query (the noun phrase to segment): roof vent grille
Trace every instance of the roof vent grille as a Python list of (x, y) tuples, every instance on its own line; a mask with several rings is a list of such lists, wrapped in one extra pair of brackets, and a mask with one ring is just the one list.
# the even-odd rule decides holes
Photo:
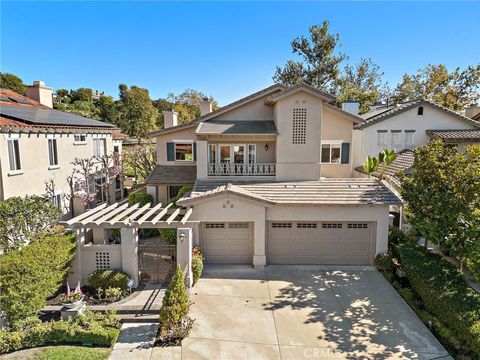
[(287, 189), (295, 189), (296, 187), (296, 185), (285, 185), (283, 186)]
[(356, 188), (361, 188), (361, 186), (357, 184), (352, 184), (347, 186), (350, 186), (348, 187), (353, 189)]

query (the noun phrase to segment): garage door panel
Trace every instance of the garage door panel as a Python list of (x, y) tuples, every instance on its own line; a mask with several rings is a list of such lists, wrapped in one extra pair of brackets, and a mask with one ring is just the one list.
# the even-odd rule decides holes
[(247, 223), (226, 223), (216, 224), (208, 223), (204, 225), (203, 247), (202, 245), (206, 263), (215, 264), (252, 264), (253, 243), (251, 231), (251, 226)]
[(267, 261), (271, 264), (326, 264), (367, 265), (371, 263), (371, 242), (371, 226), (367, 223), (356, 223), (336, 222), (298, 223), (288, 222), (291, 226), (281, 228), (270, 223), (267, 244)]

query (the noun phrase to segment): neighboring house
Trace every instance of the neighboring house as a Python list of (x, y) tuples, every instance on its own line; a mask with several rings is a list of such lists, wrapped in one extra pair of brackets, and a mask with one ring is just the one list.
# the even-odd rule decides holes
[(207, 263), (252, 264), (259, 267), (268, 264), (347, 264), (366, 265), (373, 264), (375, 255), (386, 252), (390, 205), (401, 205), (400, 201), (386, 186), (374, 179), (351, 179), (353, 168), (352, 134), (354, 125), (364, 123), (362, 118), (334, 106), (335, 96), (302, 84), (288, 88), (278, 85), (267, 88), (212, 112), (208, 101), (201, 104), (201, 117), (186, 124), (178, 125), (174, 111), (164, 112), (165, 128), (151, 134), (156, 138), (158, 165), (147, 180), (147, 190), (157, 202), (165, 204), (184, 184), (194, 184), (194, 189), (176, 203), (191, 210), (190, 220), (201, 222), (194, 230), (194, 241), (202, 247)]
[[(72, 175), (74, 159), (108, 155), (115, 151), (121, 152), (121, 135), (116, 135), (120, 130), (113, 125), (52, 109), (52, 99), (51, 88), (46, 87), (42, 82), (35, 82), (33, 86), (27, 86), (28, 97), (22, 96), (10, 90), (0, 88), (0, 201), (16, 196), (47, 194), (45, 182), (53, 183), (53, 193), (49, 194), (56, 205), (68, 216), (71, 208), (70, 200), (71, 190), (67, 178)], [(123, 185), (117, 181), (110, 186), (110, 193), (115, 200), (123, 197)], [(96, 203), (104, 202), (106, 197), (102, 186), (96, 186), (97, 195)], [(99, 175), (89, 180), (97, 185), (105, 180)]]
[(477, 133), (469, 130), (480, 129), (480, 122), (447, 109), (425, 100), (417, 100), (392, 106), (383, 106), (360, 116), (366, 121), (355, 126), (354, 135), (354, 167), (361, 166), (368, 155), (375, 156), (385, 148), (391, 148), (399, 152), (405, 149), (414, 149), (429, 142), (432, 137), (439, 138), (433, 133), (439, 130), (462, 131), (458, 144), (464, 145), (464, 140), (475, 139)]

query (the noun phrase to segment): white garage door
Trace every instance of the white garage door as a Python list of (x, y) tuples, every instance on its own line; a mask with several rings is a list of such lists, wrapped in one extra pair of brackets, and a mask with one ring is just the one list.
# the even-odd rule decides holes
[(203, 243), (202, 248), (205, 258), (206, 263), (215, 264), (251, 264), (253, 257), (253, 245), (252, 228), (249, 223), (204, 223), (203, 228)]
[(270, 222), (268, 228), (267, 253), (267, 263), (272, 264), (327, 264), (350, 265), (371, 265), (373, 253), (372, 244), (372, 223), (364, 222), (286, 222)]

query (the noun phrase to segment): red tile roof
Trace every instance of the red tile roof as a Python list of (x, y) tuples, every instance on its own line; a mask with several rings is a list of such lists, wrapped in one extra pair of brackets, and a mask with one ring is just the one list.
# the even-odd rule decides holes
[(44, 108), (48, 109), (50, 108), (44, 105), (43, 105), (36, 101), (25, 96), (19, 94), (13, 91), (8, 89), (0, 88), (0, 96), (2, 96), (10, 98), (19, 98), (25, 101), (29, 102), (29, 104), (25, 104), (17, 103), (13, 101), (4, 101), (0, 100), (0, 106), (20, 107), (23, 108), (27, 107)]

